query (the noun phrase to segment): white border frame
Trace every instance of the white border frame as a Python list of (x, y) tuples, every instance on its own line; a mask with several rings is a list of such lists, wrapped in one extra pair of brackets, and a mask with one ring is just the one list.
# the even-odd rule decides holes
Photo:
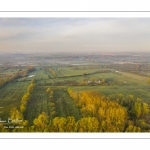
[[(2, 12), (1, 10), (0, 14), (0, 18), (71, 18), (69, 17), (74, 18), (150, 18), (150, 12), (136, 12), (118, 11), (112, 12), (108, 11), (102, 12), (104, 11), (94, 12), (95, 11), (91, 12), (90, 11), (84, 12), (85, 11), (80, 12), (76, 11), (72, 12), (55, 11), (55, 12), (46, 11), (40, 12), (26, 12), (21, 11), (15, 12), (8, 11)], [(23, 139), (150, 139), (150, 134), (148, 133), (98, 133), (53, 133), (49, 132), (45, 133), (33, 133), (27, 132), (29, 133), (0, 133), (0, 139), (18, 139), (16, 138)]]

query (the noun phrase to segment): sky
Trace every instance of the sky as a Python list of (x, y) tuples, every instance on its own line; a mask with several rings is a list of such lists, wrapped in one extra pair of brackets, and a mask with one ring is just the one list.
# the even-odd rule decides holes
[(47, 52), (51, 53), (58, 52), (144, 52), (148, 52), (150, 49), (150, 18), (0, 18), (0, 52), (13, 53), (24, 53)]

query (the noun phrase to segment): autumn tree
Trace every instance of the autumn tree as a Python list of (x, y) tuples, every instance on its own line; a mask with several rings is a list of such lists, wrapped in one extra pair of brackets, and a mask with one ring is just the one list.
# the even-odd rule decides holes
[(22, 104), (26, 105), (30, 99), (31, 95), (29, 92), (28, 92), (24, 94), (22, 98), (21, 103)]
[(125, 132), (140, 132), (141, 130), (141, 128), (139, 127), (134, 126), (133, 122), (132, 121), (128, 121), (128, 127), (127, 127)]
[[(77, 93), (79, 92), (75, 92), (70, 89), (68, 89), (68, 91), (69, 95), (73, 98), (77, 106), (79, 106), (83, 117), (85, 118), (88, 117), (96, 117), (100, 123), (100, 128), (101, 132), (102, 130), (106, 132), (118, 132), (123, 131), (125, 127), (125, 123), (128, 118), (127, 110), (116, 102), (112, 101), (111, 101), (108, 99), (103, 95), (95, 91), (81, 91), (78, 95)], [(105, 129), (104, 127), (105, 124)]]
[(56, 111), (54, 110), (52, 112), (51, 110), (51, 115), (53, 118), (56, 114)]
[(25, 128), (26, 127), (28, 126), (28, 120), (24, 120), (22, 124)]
[(113, 95), (109, 96), (109, 98), (110, 100), (118, 102), (118, 103), (127, 109), (129, 117), (131, 118), (129, 119), (135, 119), (139, 117), (143, 116), (149, 113), (149, 105), (141, 99), (136, 97), (132, 95), (128, 95), (126, 96), (122, 94), (116, 94), (118, 95)]
[(48, 93), (52, 90), (50, 88), (47, 88), (46, 92)]
[(53, 132), (65, 132), (66, 131), (66, 127), (67, 119), (63, 117), (55, 117), (52, 122), (52, 127), (51, 127)]
[(31, 93), (33, 92), (33, 89), (35, 85), (32, 83), (28, 86), (28, 92)]
[(12, 120), (21, 119), (22, 119), (23, 116), (22, 115), (16, 108), (12, 108), (10, 112), (10, 117)]
[(149, 113), (149, 108), (148, 104), (144, 102), (142, 105), (142, 115), (145, 115)]
[(92, 117), (85, 117), (87, 118), (82, 118), (76, 123), (76, 127), (75, 127), (77, 132), (98, 132), (99, 127), (99, 123), (97, 119), (98, 118)]
[(21, 113), (24, 113), (26, 109), (26, 105), (25, 104), (21, 104), (20, 109)]
[(141, 102), (137, 101), (138, 102), (135, 102), (133, 109), (133, 113), (134, 113), (136, 117), (140, 117), (142, 113), (142, 107)]
[(52, 99), (53, 97), (53, 91), (50, 91), (49, 98)]
[(39, 132), (46, 132), (48, 129), (48, 123), (49, 123), (47, 114), (44, 112), (43, 112), (37, 117), (39, 118), (34, 119), (33, 123), (34, 125), (35, 130)]
[(75, 130), (75, 122), (76, 124), (75, 119), (73, 116), (68, 116), (66, 119), (66, 132), (74, 132)]

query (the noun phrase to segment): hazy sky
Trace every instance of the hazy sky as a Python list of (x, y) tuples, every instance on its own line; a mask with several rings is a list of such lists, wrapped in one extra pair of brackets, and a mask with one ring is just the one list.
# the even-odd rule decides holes
[(122, 52), (135, 51), (137, 52), (142, 51), (150, 51), (150, 18), (104, 18), (0, 18), (0, 52), (62, 52), (82, 52), (92, 52), (97, 51), (107, 52), (105, 51), (111, 52), (118, 51)]

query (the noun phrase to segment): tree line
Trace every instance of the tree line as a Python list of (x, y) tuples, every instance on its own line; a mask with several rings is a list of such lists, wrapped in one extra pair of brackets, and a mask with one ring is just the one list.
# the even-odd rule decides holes
[(55, 77), (56, 77), (56, 72), (51, 68), (49, 68), (50, 73)]
[[(69, 87), (67, 91), (72, 99), (73, 99), (75, 103), (80, 109), (82, 115), (81, 119), (76, 120), (74, 116), (60, 117), (55, 117), (55, 103), (53, 100), (53, 90), (48, 87), (46, 91), (49, 96), (50, 100), (50, 104), (51, 110), (49, 115), (44, 112), (42, 112), (38, 117), (33, 120), (33, 125), (28, 125), (28, 121), (24, 120), (21, 125), (25, 128), (12, 129), (11, 132), (141, 132), (145, 131), (149, 133), (150, 129), (148, 125), (142, 118), (149, 113), (149, 109), (148, 104), (144, 102), (140, 99), (133, 96), (134, 95), (124, 96), (123, 94), (113, 95), (107, 97), (103, 95), (96, 91), (74, 91)], [(14, 108), (11, 112), (11, 119), (18, 118), (23, 116), (23, 112)], [(0, 129), (1, 132), (10, 132), (10, 129), (4, 129), (1, 124)], [(28, 94), (32, 92), (31, 88), (32, 82), (28, 87)], [(26, 96), (26, 101), (23, 97), (23, 104), (27, 102), (28, 96)]]
[(4, 86), (9, 82), (14, 81), (12, 80), (16, 79), (20, 77), (24, 77), (27, 76), (28, 73), (35, 70), (36, 68), (33, 66), (27, 66), (25, 70), (20, 70), (16, 73), (11, 75), (8, 76), (10, 77), (1, 77), (0, 80), (0, 88)]
[[(20, 108), (19, 110), (15, 107), (11, 109), (10, 114), (10, 118), (12, 121), (12, 125), (16, 125), (14, 126), (21, 125), (26, 126), (28, 125), (28, 121), (27, 120), (23, 120), (24, 118), (23, 113), (25, 112), (27, 105), (29, 101), (34, 88), (36, 84), (35, 83), (35, 79), (33, 79), (27, 89), (27, 92), (22, 96)], [(22, 122), (17, 122), (18, 120), (22, 120)]]
[[(83, 91), (77, 92), (79, 91), (73, 91), (72, 89), (68, 89), (69, 94), (73, 99), (78, 107), (79, 107), (83, 117), (95, 117), (98, 119), (100, 127), (100, 131), (105, 132), (122, 132), (131, 131), (129, 132), (141, 131), (141, 128), (137, 122), (139, 121), (137, 119), (136, 121), (131, 117), (134, 113), (134, 117), (140, 118), (138, 117), (143, 116), (149, 113), (149, 109), (148, 104), (142, 101), (138, 98), (133, 100), (133, 104), (131, 105), (132, 104), (127, 102), (132, 100), (124, 101), (129, 106), (131, 107), (129, 108), (125, 107), (125, 104), (118, 103), (118, 100), (112, 100), (113, 98), (115, 99), (116, 97), (107, 97), (95, 91)], [(132, 99), (131, 95), (130, 97), (129, 95), (130, 99)]]

